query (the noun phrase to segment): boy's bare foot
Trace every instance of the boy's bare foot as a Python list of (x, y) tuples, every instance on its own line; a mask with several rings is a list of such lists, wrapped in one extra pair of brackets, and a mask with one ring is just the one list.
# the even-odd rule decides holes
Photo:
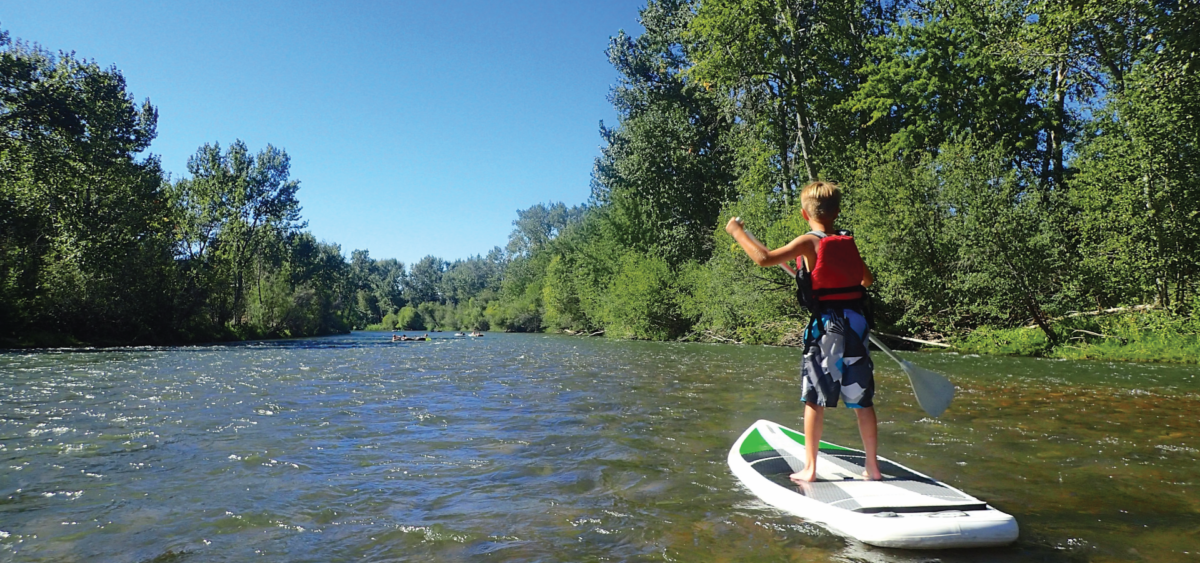
[(790, 475), (789, 479), (796, 482), (808, 483), (816, 481), (815, 465), (809, 464), (801, 471)]
[(878, 468), (879, 467), (869, 467), (864, 470), (863, 475), (864, 480), (876, 480), (874, 481), (882, 480), (883, 478), (882, 474)]

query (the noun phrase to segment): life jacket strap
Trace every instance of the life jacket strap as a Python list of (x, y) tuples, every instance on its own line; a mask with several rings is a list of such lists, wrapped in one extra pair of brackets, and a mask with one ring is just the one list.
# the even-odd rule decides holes
[(814, 289), (813, 292), (814, 296), (818, 297), (846, 293), (859, 292), (865, 294), (866, 288), (860, 284), (856, 285), (836, 288), (830, 288)]

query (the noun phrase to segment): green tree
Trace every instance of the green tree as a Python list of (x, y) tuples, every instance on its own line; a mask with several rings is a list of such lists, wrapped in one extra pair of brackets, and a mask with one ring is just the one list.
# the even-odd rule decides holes
[(715, 226), (721, 205), (735, 196), (731, 166), (732, 152), (725, 138), (732, 116), (724, 110), (720, 93), (689, 79), (684, 70), (691, 64), (681, 34), (693, 16), (689, 2), (669, 0), (648, 2), (640, 17), (646, 32), (634, 39), (622, 33), (611, 40), (607, 55), (621, 77), (610, 96), (619, 114), (619, 126), (614, 129), (600, 128), (605, 144), (594, 168), (591, 203), (607, 207), (602, 214), (607, 226), (603, 236), (615, 238), (622, 246), (663, 254), (673, 266), (689, 260), (706, 260), (712, 250), (711, 229)]
[[(1036, 76), (1009, 58), (996, 56), (996, 36), (1010, 32), (1007, 19), (989, 20), (989, 12), (970, 2), (912, 3), (889, 33), (870, 42), (874, 58), (860, 70), (864, 83), (839, 106), (846, 111), (863, 114), (875, 136), (870, 140), (914, 165), (925, 153), (934, 154), (947, 141), (968, 136), (988, 145), (998, 144), (1025, 162), (1039, 162), (1038, 138), (1046, 122), (1041, 106), (1036, 103)], [(875, 158), (875, 151), (868, 151), (867, 158)]]
[(403, 330), (423, 330), (426, 328), (423, 322), (422, 315), (418, 313), (417, 309), (411, 305), (406, 305), (397, 312), (396, 319), (396, 328)]
[(512, 223), (515, 227), (510, 235), (507, 250), (509, 257), (527, 257), (541, 248), (557, 236), (567, 225), (576, 220), (587, 210), (583, 207), (573, 207), (569, 208), (560, 202), (544, 204), (540, 203), (523, 210), (517, 210), (518, 218)]
[(1077, 212), (1071, 216), (1071, 225), (1078, 238), (1081, 258), (1082, 284), (1099, 306), (1150, 302), (1165, 306), (1185, 306), (1197, 292), (1197, 276), (1200, 265), (1200, 135), (1200, 77), (1194, 61), (1200, 58), (1200, 24), (1197, 19), (1200, 9), (1194, 1), (1175, 4), (1156, 4), (1148, 26), (1155, 32), (1147, 34), (1131, 70), (1121, 73), (1121, 88), (1113, 90), (1110, 103), (1090, 126), (1075, 161), (1078, 171), (1072, 182), (1071, 198)]
[(987, 14), (988, 24), (973, 26), (989, 40), (991, 53), (1001, 64), (1018, 66), (1029, 74), (1031, 87), (1030, 97), (1041, 107), (1041, 176), (1043, 181), (1064, 187), (1068, 174), (1068, 155), (1077, 135), (1087, 122), (1082, 111), (1104, 105), (1100, 97), (1106, 91), (1121, 92), (1138, 55), (1145, 47), (1147, 36), (1152, 35), (1150, 3), (1136, 0), (1087, 0), (1076, 2), (1058, 2), (1047, 0), (1024, 2), (1010, 0), (987, 4), (982, 11), (976, 5), (965, 8)]
[(264, 252), (304, 227), (300, 219), (300, 206), (296, 195), (300, 183), (289, 178), (290, 159), (285, 152), (270, 145), (255, 155), (251, 155), (243, 142), (237, 140), (224, 153), (218, 144), (205, 144), (187, 161), (191, 178), (182, 178), (170, 186), (171, 198), (178, 211), (176, 220), (179, 255), (186, 261), (198, 294), (205, 296), (212, 320), (220, 324), (243, 322), (248, 280), (261, 281)]
[(156, 135), (157, 110), (147, 101), (135, 103), (120, 72), (63, 52), (55, 56), (40, 48), (12, 41), (7, 33), (0, 31), (0, 169), (0, 315), (1, 335), (13, 338), (36, 330), (73, 335), (87, 339), (155, 341), (170, 333), (172, 317), (169, 313), (173, 276), (166, 200), (161, 191), (162, 175), (157, 157), (138, 158)]
[(349, 264), (344, 260), (340, 245), (318, 241), (312, 234), (305, 232), (288, 237), (290, 243), (287, 255), (287, 271), (291, 273), (292, 299), (292, 315), (296, 320), (287, 326), (289, 336), (342, 333), (352, 328), (354, 287)]
[(861, 132), (861, 123), (836, 108), (854, 94), (860, 82), (859, 72), (870, 60), (868, 47), (895, 17), (894, 4), (870, 1), (818, 2), (814, 0), (708, 0), (701, 2), (685, 34), (692, 46), (688, 51), (694, 66), (687, 72), (701, 83), (711, 84), (730, 97), (738, 116), (750, 126), (746, 130), (768, 149), (774, 167), (778, 170), (773, 188), (786, 206), (798, 195), (799, 183), (814, 180), (834, 168), (839, 156)]
[(853, 227), (860, 251), (877, 279), (871, 291), (878, 296), (879, 320), (894, 323), (903, 331), (945, 333), (970, 324), (970, 314), (958, 306), (953, 286), (957, 246), (947, 223), (952, 217), (951, 207), (943, 193), (944, 188), (930, 154), (919, 156), (913, 165), (894, 158), (890, 151), (881, 150), (857, 169), (843, 203), (843, 221)]
[(404, 296), (410, 302), (416, 304), (428, 302), (437, 303), (442, 301), (444, 297), (439, 291), (444, 273), (449, 264), (444, 260), (431, 255), (423, 258), (411, 266), (410, 272), (404, 281)]
[(1062, 281), (1068, 254), (1064, 253), (1066, 238), (1056, 224), (1052, 201), (1056, 192), (1042, 188), (1036, 171), (1013, 166), (1002, 151), (966, 144), (946, 147), (934, 162), (939, 180), (945, 187), (945, 200), (950, 217), (945, 223), (958, 247), (954, 288), (966, 308), (988, 320), (996, 320), (1011, 325), (1030, 319), (1040, 327), (1052, 344), (1059, 339), (1049, 323), (1049, 312), (1054, 312), (1055, 301), (1064, 296)]
[(493, 294), (499, 290), (504, 265), (502, 252), (497, 246), (489, 254), (487, 258), (477, 255), (464, 260), (457, 260), (448, 267), (441, 279), (439, 293), (451, 303), (461, 303), (485, 293)]
[(350, 269), (355, 289), (355, 326), (361, 327), (380, 322), (387, 315), (393, 313), (406, 303), (402, 293), (406, 276), (404, 264), (394, 259), (375, 260), (371, 258), (367, 250), (354, 250), (351, 256)]
[(687, 328), (674, 295), (674, 275), (664, 258), (632, 252), (623, 257), (619, 263), (617, 273), (608, 287), (605, 295), (604, 321), (606, 333), (616, 337), (662, 340), (673, 338), (682, 334)]

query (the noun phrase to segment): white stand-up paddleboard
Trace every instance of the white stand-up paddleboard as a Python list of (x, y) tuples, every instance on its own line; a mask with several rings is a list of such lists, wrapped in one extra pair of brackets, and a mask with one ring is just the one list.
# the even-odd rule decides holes
[(800, 485), (789, 480), (788, 475), (803, 469), (805, 457), (803, 434), (769, 421), (759, 420), (742, 434), (730, 451), (728, 461), (734, 475), (760, 499), (788, 513), (822, 524), (835, 533), (880, 547), (932, 549), (995, 546), (1012, 543), (1018, 537), (1018, 527), (1014, 518), (946, 484), (880, 457), (879, 464), (884, 477), (882, 481), (863, 480), (864, 452), (823, 442), (819, 445), (818, 482)]

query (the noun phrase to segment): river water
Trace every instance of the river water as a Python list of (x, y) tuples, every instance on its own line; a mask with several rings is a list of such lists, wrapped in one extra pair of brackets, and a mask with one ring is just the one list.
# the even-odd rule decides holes
[[(175, 348), (0, 353), (0, 561), (118, 561), (158, 563), (192, 561), (897, 561), (1200, 561), (1200, 372), (1198, 368), (910, 353), (915, 363), (946, 373), (959, 387), (958, 399), (941, 419), (929, 419), (918, 409), (902, 373), (882, 355), (876, 357), (882, 455), (947, 482), (1016, 516), (1022, 533), (1016, 545), (998, 549), (925, 552), (873, 548), (839, 537), (760, 503), (736, 483), (726, 464), (727, 449), (748, 424), (762, 417), (801, 429), (796, 349), (618, 341), (561, 336), (488, 334), (485, 338), (392, 344), (377, 332), (317, 339)], [(860, 446), (851, 412), (827, 412), (826, 440)]]

